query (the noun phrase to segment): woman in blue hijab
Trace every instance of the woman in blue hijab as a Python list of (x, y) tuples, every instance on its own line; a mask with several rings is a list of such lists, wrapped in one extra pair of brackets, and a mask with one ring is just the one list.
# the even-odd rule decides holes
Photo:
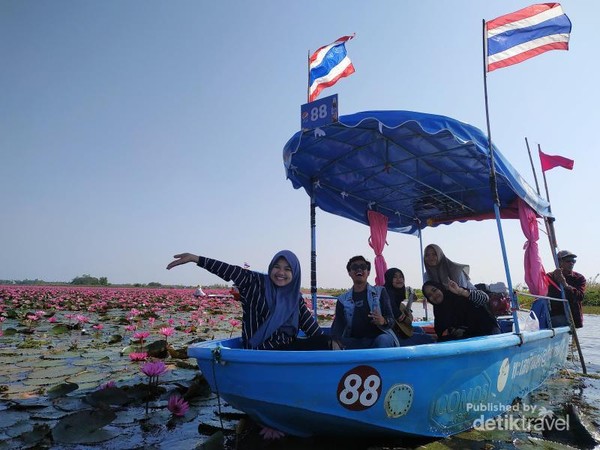
[[(331, 349), (331, 340), (322, 331), (311, 313), (308, 309), (300, 291), (301, 283), (301, 272), (299, 260), (294, 253), (288, 250), (283, 250), (275, 254), (268, 267), (267, 273), (261, 273), (213, 259), (188, 253), (174, 255), (175, 260), (168, 265), (167, 269), (192, 262), (227, 281), (233, 281), (239, 291), (243, 311), (242, 324), (242, 341), (245, 348), (261, 350), (308, 350)], [(307, 338), (297, 338), (299, 329), (306, 334)]]

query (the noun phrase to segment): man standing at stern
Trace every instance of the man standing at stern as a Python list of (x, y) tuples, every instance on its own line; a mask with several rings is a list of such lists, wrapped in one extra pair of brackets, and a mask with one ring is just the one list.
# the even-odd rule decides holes
[[(581, 274), (572, 270), (578, 256), (567, 250), (560, 250), (557, 255), (559, 266), (560, 267), (547, 274), (549, 284), (547, 296), (555, 298), (562, 298), (561, 291), (562, 286), (565, 296), (569, 303), (573, 318), (575, 327), (580, 329), (583, 325), (583, 314), (582, 303), (584, 298), (586, 286), (586, 278)], [(551, 301), (551, 318), (553, 327), (564, 326), (569, 324), (563, 303), (555, 301)]]

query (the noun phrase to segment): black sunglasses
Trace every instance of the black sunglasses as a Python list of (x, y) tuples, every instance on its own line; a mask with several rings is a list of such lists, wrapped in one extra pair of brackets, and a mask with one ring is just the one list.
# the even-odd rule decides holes
[(368, 266), (365, 264), (353, 264), (350, 266), (350, 270), (352, 271), (356, 271), (363, 270), (363, 271), (368, 269)]

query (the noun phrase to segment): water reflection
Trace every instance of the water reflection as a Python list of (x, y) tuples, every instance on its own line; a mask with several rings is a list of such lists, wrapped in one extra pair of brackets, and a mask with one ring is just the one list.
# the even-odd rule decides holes
[[(581, 347), (588, 374), (600, 374), (600, 349), (597, 344), (600, 333), (600, 315), (590, 315), (584, 314), (584, 326), (576, 331)], [(581, 370), (580, 366), (579, 369), (573, 369), (576, 370)]]

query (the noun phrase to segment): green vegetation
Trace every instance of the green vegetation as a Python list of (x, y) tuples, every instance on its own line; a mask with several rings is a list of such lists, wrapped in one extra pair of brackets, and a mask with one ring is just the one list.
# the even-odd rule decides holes
[(108, 282), (107, 277), (103, 277), (97, 278), (92, 276), (88, 274), (85, 274), (74, 278), (71, 282), (72, 285), (76, 285), (95, 286), (93, 285), (107, 286)]
[[(596, 282), (598, 276), (587, 280), (585, 297), (583, 304), (583, 310), (585, 314), (600, 314), (600, 283)], [(530, 308), (533, 298), (520, 295), (518, 295), (519, 303), (520, 306), (526, 309)]]

